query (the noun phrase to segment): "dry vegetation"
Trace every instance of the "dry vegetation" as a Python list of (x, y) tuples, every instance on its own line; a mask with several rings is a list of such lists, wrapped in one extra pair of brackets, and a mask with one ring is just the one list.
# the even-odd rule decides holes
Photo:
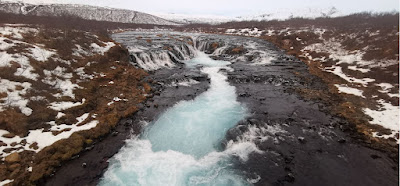
[(74, 29), (88, 31), (94, 31), (96, 32), (100, 30), (125, 29), (134, 29), (138, 28), (149, 29), (157, 27), (159, 28), (168, 27), (166, 26), (153, 25), (145, 24), (138, 24), (124, 23), (101, 21), (87, 20), (69, 15), (62, 16), (58, 17), (50, 16), (27, 16), (23, 15), (0, 12), (0, 23), (13, 24), (21, 24), (40, 25), (52, 28), (65, 29)]
[[(0, 180), (11, 179), (11, 185), (36, 185), (45, 177), (53, 173), (58, 166), (80, 152), (102, 136), (107, 135), (117, 124), (120, 119), (133, 114), (138, 110), (137, 105), (147, 99), (144, 95), (150, 91), (150, 86), (142, 80), (147, 75), (145, 71), (136, 68), (129, 63), (129, 52), (117, 44), (104, 53), (98, 52), (91, 52), (93, 43), (103, 48), (111, 40), (104, 29), (119, 28), (124, 25), (128, 27), (139, 27), (143, 25), (124, 24), (90, 21), (73, 18), (61, 17), (57, 18), (47, 17), (25, 17), (20, 15), (4, 14), (0, 13), (1, 23), (16, 23), (31, 24), (23, 26), (35, 28), (39, 32), (30, 32), (23, 34), (23, 42), (28, 44), (16, 45), (7, 49), (7, 53), (19, 54), (23, 52), (29, 52), (29, 44), (34, 44), (42, 47), (47, 50), (56, 52), (56, 55), (45, 61), (38, 61), (33, 58), (29, 58), (30, 65), (34, 68), (33, 72), (39, 75), (37, 80), (15, 75), (16, 70), (20, 67), (18, 63), (13, 63), (9, 66), (0, 67), (0, 77), (14, 82), (27, 82), (32, 85), (22, 97), (29, 100), (27, 107), (32, 108), (32, 114), (28, 116), (21, 113), (21, 109), (10, 106), (0, 113), (0, 129), (10, 132), (2, 137), (12, 138), (16, 136), (23, 137), (27, 136), (31, 130), (40, 129), (51, 132), (56, 136), (63, 132), (69, 131), (77, 121), (77, 117), (86, 113), (90, 115), (77, 126), (83, 126), (95, 119), (98, 123), (94, 128), (73, 133), (69, 138), (60, 140), (36, 153), (34, 149), (38, 149), (38, 144), (30, 144), (32, 150), (25, 150), (21, 151), (22, 147), (12, 148), (18, 145), (23, 145), (27, 143), (24, 139), (18, 144), (11, 144), (11, 148), (4, 149), (3, 153), (11, 153), (4, 159), (0, 161)], [(55, 72), (57, 68), (63, 69), (63, 74), (72, 74), (69, 80), (80, 87), (74, 90), (74, 98), (66, 96), (53, 96), (64, 92), (57, 87), (45, 83), (47, 78), (53, 80), (57, 79), (64, 80), (68, 78), (52, 74), (48, 76), (44, 71)], [(78, 102), (84, 99), (83, 104), (62, 111), (65, 115), (56, 118), (58, 112), (50, 108), (49, 104), (55, 102)], [(71, 126), (59, 131), (50, 131), (50, 121), (54, 121), (56, 125), (66, 124)], [(89, 53), (74, 54), (77, 50), (77, 45), (81, 46), (79, 51), (89, 51)], [(77, 73), (77, 69), (83, 69), (83, 75)], [(0, 98), (8, 96), (2, 92)], [(16, 90), (20, 90), (24, 87), (16, 87)], [(0, 147), (5, 144), (0, 140)], [(40, 99), (32, 99), (32, 97), (40, 97)]]
[[(186, 31), (198, 31), (210, 33), (241, 35), (259, 37), (273, 43), (280, 48), (285, 50), (288, 54), (296, 56), (308, 65), (310, 73), (319, 77), (329, 85), (329, 90), (301, 89), (296, 90), (306, 99), (317, 100), (326, 103), (331, 113), (347, 119), (351, 124), (354, 136), (362, 142), (374, 148), (387, 152), (393, 160), (398, 161), (398, 145), (395, 140), (400, 138), (398, 133), (393, 137), (387, 139), (373, 137), (374, 131), (379, 135), (389, 135), (393, 132), (379, 125), (371, 125), (369, 116), (364, 113), (364, 108), (379, 109), (378, 100), (383, 100), (395, 106), (399, 107), (399, 98), (390, 96), (386, 93), (380, 92), (381, 88), (375, 84), (382, 83), (388, 83), (394, 86), (389, 93), (394, 95), (399, 94), (399, 31), (399, 13), (393, 13), (374, 14), (368, 13), (360, 13), (342, 17), (309, 19), (295, 18), (284, 21), (250, 21), (225, 23), (218, 25), (190, 25), (179, 30)], [(361, 52), (362, 57), (358, 63), (340, 63), (341, 61), (333, 59), (330, 53), (319, 48), (328, 46), (332, 44), (338, 44), (332, 46), (334, 51), (338, 46), (349, 55)], [(358, 79), (371, 78), (375, 81), (367, 86), (349, 82), (334, 74), (323, 70), (336, 66), (342, 67), (344, 74)], [(339, 84), (356, 88), (363, 91), (363, 98), (349, 94), (338, 94), (338, 89), (335, 85)], [(349, 68), (350, 64), (370, 70), (369, 72), (362, 72)], [(362, 61), (371, 62), (370, 66), (363, 66)], [(313, 44), (322, 44), (309, 49)], [(251, 28), (256, 33), (250, 33)], [(241, 28), (245, 31), (240, 32)]]
[[(362, 56), (362, 60), (373, 61), (399, 60), (399, 37), (397, 33), (399, 28), (398, 21), (398, 15), (383, 15), (373, 16), (366, 14), (362, 14), (336, 19), (328, 19), (324, 18), (315, 20), (314, 27), (323, 28), (327, 30), (323, 35), (323, 40), (312, 31), (304, 31), (289, 35), (282, 33), (270, 36), (260, 36), (265, 39), (275, 44), (279, 47), (286, 50), (289, 54), (294, 55), (309, 65), (309, 71), (323, 80), (330, 86), (329, 90), (298, 90), (299, 93), (308, 99), (321, 100), (330, 105), (331, 112), (345, 118), (354, 126), (358, 133), (357, 137), (363, 139), (363, 141), (374, 148), (388, 152), (392, 159), (398, 160), (398, 146), (393, 138), (386, 139), (373, 137), (372, 132), (377, 132), (381, 134), (391, 134), (391, 131), (378, 125), (373, 125), (369, 124), (369, 117), (364, 114), (363, 108), (372, 108), (376, 107), (373, 97), (373, 95), (378, 95), (380, 99), (382, 97), (397, 107), (399, 104), (399, 99), (395, 97), (389, 97), (377, 91), (380, 87), (371, 85), (364, 89), (359, 87), (358, 88), (364, 91), (364, 96), (370, 99), (364, 99), (348, 94), (341, 94), (340, 99), (332, 99), (338, 91), (334, 84), (344, 84), (348, 83), (341, 78), (331, 73), (320, 70), (336, 65), (337, 61), (329, 61), (324, 62), (313, 60), (315, 58), (320, 58), (324, 57), (328, 59), (330, 54), (325, 52), (308, 51), (301, 50), (305, 47), (314, 43), (320, 43), (333, 38), (338, 41), (345, 50), (350, 51), (364, 50), (365, 54)], [(344, 72), (354, 77), (362, 78), (366, 77), (374, 79), (377, 82), (384, 82), (393, 84), (398, 86), (399, 80), (398, 71), (399, 67), (399, 63), (383, 68), (374, 68), (367, 74), (346, 69), (349, 65), (343, 64)], [(291, 30), (296, 29), (296, 26), (311, 24), (306, 20), (304, 24), (291, 26)], [(286, 23), (289, 24), (298, 21), (302, 24), (302, 20), (291, 20)], [(308, 53), (313, 59), (308, 58), (304, 53)], [(392, 93), (398, 94), (398, 89)], [(396, 138), (399, 139), (398, 134)]]
[[(33, 151), (26, 151), (12, 153), (0, 162), (0, 180), (13, 179), (12, 185), (37, 185), (43, 177), (50, 175), (60, 165), (92, 144), (96, 139), (109, 133), (122, 117), (126, 117), (137, 111), (136, 105), (145, 99), (144, 94), (150, 91), (150, 86), (141, 80), (146, 74), (143, 70), (137, 69), (129, 64), (129, 55), (126, 50), (117, 45), (113, 47), (104, 54), (85, 55), (77, 56), (72, 54), (77, 43), (85, 51), (89, 50), (92, 43), (102, 46), (110, 40), (105, 30), (114, 29), (147, 28), (154, 28), (154, 25), (140, 25), (93, 21), (89, 21), (71, 17), (37, 17), (0, 13), (0, 24), (10, 23), (29, 24), (24, 26), (39, 27), (39, 33), (28, 33), (23, 36), (24, 42), (29, 43), (41, 44), (44, 48), (57, 52), (59, 60), (51, 58), (44, 62), (40, 62), (30, 57), (29, 61), (40, 78), (36, 81), (20, 76), (15, 76), (15, 72), (20, 68), (18, 63), (13, 63), (7, 67), (0, 67), (0, 77), (15, 82), (28, 82), (32, 84), (32, 88), (23, 96), (28, 99), (39, 95), (46, 99), (31, 100), (27, 106), (33, 110), (30, 116), (22, 114), (20, 108), (10, 107), (0, 113), (0, 129), (11, 132), (2, 137), (12, 138), (16, 136), (26, 137), (30, 130), (39, 129), (50, 130), (48, 122), (55, 121), (57, 125), (64, 123), (69, 124), (77, 122), (77, 117), (85, 113), (90, 113), (90, 117), (82, 125), (92, 120), (99, 120), (98, 125), (90, 130), (76, 132), (67, 139), (60, 140), (37, 153)], [(318, 62), (304, 56), (307, 51), (313, 58), (330, 56), (327, 53), (301, 50), (306, 46), (334, 38), (339, 39), (343, 47), (350, 51), (366, 48), (366, 55), (362, 55), (364, 60), (398, 60), (399, 54), (398, 35), (392, 33), (398, 33), (398, 14), (385, 14), (379, 15), (357, 14), (338, 18), (320, 18), (312, 20), (298, 18), (285, 21), (251, 22), (232, 22), (214, 26), (208, 25), (189, 25), (185, 27), (176, 28), (177, 30), (210, 32), (215, 33), (226, 33), (227, 29), (256, 28), (264, 30), (260, 37), (269, 41), (286, 50), (290, 54), (296, 56), (309, 65), (310, 72), (323, 80), (330, 86), (330, 90), (300, 89), (296, 90), (306, 99), (318, 100), (326, 103), (333, 114), (343, 117), (350, 121), (357, 137), (372, 147), (388, 152), (395, 161), (398, 157), (398, 146), (395, 141), (371, 137), (371, 131), (378, 131), (382, 133), (390, 132), (377, 125), (369, 125), (367, 116), (362, 112), (362, 107), (371, 106), (368, 102), (355, 96), (339, 94), (334, 84), (345, 83), (342, 79), (335, 75), (321, 70), (321, 67), (328, 67), (334, 65), (336, 61)], [(58, 67), (62, 67), (66, 73), (73, 73), (72, 82), (78, 84), (81, 88), (74, 90), (75, 98), (65, 96), (57, 98), (53, 96), (61, 91), (43, 82), (44, 70), (53, 71)], [(398, 84), (398, 64), (387, 68), (383, 71), (376, 70), (367, 75), (375, 79)], [(58, 101), (78, 101), (86, 98), (84, 104), (63, 111), (64, 116), (56, 118), (57, 112), (49, 108), (47, 104)], [(22, 43), (8, 49), (7, 53), (15, 53), (28, 52)], [(80, 77), (74, 71), (83, 66), (85, 75), (92, 75), (93, 79)], [(245, 48), (239, 47), (229, 50), (234, 54), (246, 53)], [(328, 30), (321, 36), (313, 32), (314, 28)], [(350, 72), (355, 76), (362, 77), (366, 75), (356, 72)], [(390, 103), (398, 105), (398, 99), (392, 98)], [(13, 152), (19, 149), (9, 148), (4, 151)], [(31, 144), (31, 149), (38, 149), (37, 144)], [(121, 99), (110, 104), (115, 96)], [(396, 77), (385, 75), (390, 73), (397, 73)], [(59, 61), (73, 61), (70, 65)], [(5, 93), (0, 93), (0, 99), (6, 97)], [(52, 131), (55, 136), (63, 131)], [(266, 30), (273, 30), (273, 34), (267, 34)], [(297, 31), (290, 34), (286, 31)], [(378, 33), (372, 37), (370, 33)], [(23, 90), (23, 86), (15, 89)], [(27, 171), (31, 166), (33, 171)], [(216, 44), (212, 48), (219, 48)], [(0, 146), (4, 145), (0, 140)], [(65, 131), (71, 130), (66, 127)]]

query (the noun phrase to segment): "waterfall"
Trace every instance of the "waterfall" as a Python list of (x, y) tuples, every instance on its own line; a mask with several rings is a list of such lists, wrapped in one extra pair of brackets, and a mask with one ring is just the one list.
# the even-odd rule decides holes
[(195, 56), (195, 51), (194, 47), (188, 44), (183, 44), (181, 45), (165, 45), (162, 49), (143, 51), (135, 52), (131, 52), (132, 62), (145, 70), (150, 71), (156, 70), (162, 68), (171, 68), (183, 63), (183, 61), (191, 59)]
[[(131, 55), (132, 63), (148, 71), (153, 71), (162, 68), (167, 68), (182, 67), (184, 62), (195, 57), (198, 50), (213, 56), (223, 57), (223, 58), (232, 62), (242, 62), (251, 63), (254, 65), (268, 65), (279, 58), (265, 43), (250, 41), (243, 42), (243, 38), (224, 38), (221, 36), (211, 35), (195, 34), (181, 33), (177, 34), (173, 33), (168, 34), (154, 33), (148, 33), (143, 32), (139, 33), (129, 33), (142, 39), (133, 39), (129, 37), (129, 34), (123, 35), (120, 38), (123, 43), (127, 44)], [(234, 52), (233, 49), (242, 48), (243, 53)]]
[(130, 50), (132, 62), (142, 68), (148, 71), (153, 71), (162, 68), (170, 68), (182, 65), (184, 61), (186, 61), (195, 57), (198, 51), (202, 51), (208, 53), (212, 53), (216, 55), (221, 55), (227, 47), (221, 47), (219, 42), (216, 46), (214, 41), (210, 41), (205, 38), (201, 36), (196, 35), (192, 35), (188, 42), (173, 43), (173, 42), (167, 44), (159, 45), (152, 46), (152, 48), (140, 47), (130, 47), (133, 49)]

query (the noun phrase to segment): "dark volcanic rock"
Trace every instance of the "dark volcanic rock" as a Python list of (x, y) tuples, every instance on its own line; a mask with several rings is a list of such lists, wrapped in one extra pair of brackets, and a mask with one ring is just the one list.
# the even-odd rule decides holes
[[(252, 114), (251, 118), (260, 121), (257, 126), (266, 138), (255, 138), (255, 143), (264, 153), (253, 153), (247, 162), (237, 162), (238, 166), (250, 176), (256, 174), (262, 178), (254, 185), (359, 185), (398, 185), (398, 165), (382, 152), (368, 148), (347, 136), (355, 132), (347, 122), (333, 116), (320, 108), (325, 108), (322, 103), (303, 100), (293, 89), (298, 88), (326, 89), (326, 85), (316, 77), (309, 74), (307, 66), (297, 60), (282, 61), (278, 60), (268, 65), (248, 65), (249, 61), (237, 62), (230, 66), (236, 70), (228, 73), (228, 79), (231, 85), (235, 86), (238, 93), (238, 100), (246, 105)], [(294, 72), (300, 73), (302, 77), (296, 76)], [(378, 156), (382, 158), (372, 159)], [(271, 45), (271, 50), (275, 49)], [(236, 136), (238, 131), (234, 131)]]
[[(148, 78), (150, 78), (157, 82), (163, 81), (167, 79), (171, 82), (177, 80), (182, 79), (186, 76), (187, 78), (206, 77), (206, 78), (198, 78), (199, 84), (192, 85), (191, 87), (181, 87), (177, 90), (175, 87), (159, 86), (157, 84), (153, 84), (154, 96), (142, 105), (142, 109), (134, 115), (132, 117), (121, 120), (114, 131), (107, 137), (93, 145), (90, 150), (84, 152), (75, 158), (65, 163), (56, 173), (56, 174), (46, 180), (45, 185), (57, 186), (60, 185), (96, 185), (104, 172), (108, 165), (107, 160), (113, 156), (124, 144), (126, 139), (134, 135), (138, 135), (142, 129), (141, 121), (144, 120), (150, 122), (154, 120), (170, 106), (182, 100), (188, 100), (193, 98), (195, 96), (186, 96), (191, 95), (200, 94), (208, 89), (209, 83), (207, 77), (198, 70), (188, 73), (189, 69), (161, 69), (151, 74)], [(145, 106), (149, 104), (149, 108)]]
[[(249, 116), (246, 120), (239, 122), (237, 126), (229, 130), (219, 145), (222, 151), (229, 140), (236, 141), (245, 133), (251, 137), (251, 142), (255, 143), (259, 151), (249, 154), (247, 161), (232, 156), (236, 169), (246, 177), (256, 181), (255, 185), (342, 185), (346, 186), (359, 185), (365, 186), (382, 185), (398, 185), (399, 181), (398, 172), (398, 164), (382, 152), (365, 147), (349, 136), (355, 132), (354, 128), (347, 122), (330, 114), (320, 102), (303, 100), (294, 90), (298, 88), (326, 89), (327, 87), (322, 81), (309, 73), (307, 65), (275, 48), (271, 43), (253, 38), (228, 36), (207, 35), (207, 39), (203, 39), (204, 43), (195, 43), (209, 53), (215, 51), (212, 45), (216, 41), (219, 47), (234, 41), (238, 47), (248, 42), (258, 43), (261, 51), (268, 51), (275, 54), (277, 59), (269, 64), (257, 65), (248, 65), (258, 59), (259, 55), (254, 54), (246, 58), (251, 61), (238, 60), (229, 66), (235, 70), (225, 72), (231, 85), (235, 86), (238, 96), (237, 100), (245, 105), (249, 112)], [(208, 78), (197, 69), (190, 70), (180, 67), (171, 69), (161, 69), (152, 73), (148, 78), (158, 82), (153, 84), (154, 90), (154, 97), (146, 103), (138, 113), (131, 117), (121, 121), (115, 130), (118, 135), (105, 138), (96, 144), (93, 149), (84, 153), (78, 158), (69, 162), (58, 171), (53, 177), (48, 180), (47, 185), (95, 185), (107, 166), (107, 160), (119, 150), (130, 135), (138, 135), (141, 131), (141, 120), (152, 121), (169, 107), (181, 100), (192, 99), (208, 88)], [(194, 79), (201, 82), (190, 87), (179, 86), (176, 88), (167, 84), (189, 78)], [(246, 48), (242, 54), (238, 48), (238, 54), (230, 55), (226, 52), (214, 58), (229, 60), (248, 52)], [(86, 168), (81, 167), (82, 163), (87, 163)], [(131, 130), (126, 130), (127, 125)]]

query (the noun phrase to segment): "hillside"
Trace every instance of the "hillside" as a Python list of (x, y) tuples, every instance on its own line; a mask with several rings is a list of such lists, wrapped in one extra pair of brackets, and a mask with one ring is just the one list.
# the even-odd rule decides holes
[(41, 4), (37, 5), (24, 3), (3, 2), (3, 0), (0, 4), (0, 11), (8, 13), (21, 14), (29, 16), (74, 16), (85, 19), (89, 20), (104, 21), (126, 23), (144, 24), (163, 25), (177, 25), (177, 23), (170, 21), (148, 14), (140, 12), (129, 10), (118, 9), (98, 7), (94, 6), (82, 5), (58, 4)]
[(293, 18), (304, 18), (313, 19), (323, 17), (337, 17), (341, 15), (340, 11), (333, 7), (327, 8), (311, 8), (295, 9), (277, 10), (261, 14), (255, 14), (239, 16), (234, 17), (213, 15), (194, 15), (188, 14), (166, 13), (152, 13), (152, 14), (174, 22), (185, 24), (212, 24), (214, 25), (234, 21), (238, 22), (239, 21), (260, 21), (281, 20), (285, 20)]

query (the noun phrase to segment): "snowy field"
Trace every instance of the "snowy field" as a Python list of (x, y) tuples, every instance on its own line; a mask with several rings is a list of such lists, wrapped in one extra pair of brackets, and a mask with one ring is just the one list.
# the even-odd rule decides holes
[[(74, 132), (91, 129), (96, 126), (98, 122), (94, 113), (86, 113), (76, 117), (76, 122), (61, 123), (59, 120), (66, 115), (63, 111), (80, 106), (85, 103), (85, 98), (77, 98), (75, 94), (76, 90), (84, 88), (78, 83), (96, 78), (97, 74), (89, 74), (85, 73), (85, 66), (80, 67), (75, 71), (71, 71), (64, 66), (76, 62), (76, 60), (72, 60), (68, 61), (61, 59), (56, 50), (47, 48), (43, 44), (25, 41), (24, 37), (28, 34), (36, 34), (40, 31), (38, 29), (16, 25), (5, 25), (0, 28), (0, 68), (16, 71), (8, 77), (0, 77), (0, 112), (6, 112), (11, 109), (15, 109), (27, 117), (31, 116), (34, 111), (29, 105), (34, 101), (45, 100), (46, 106), (50, 111), (57, 113), (53, 120), (46, 122), (45, 127), (29, 130), (26, 135), (16, 134), (6, 128), (0, 128), (0, 158), (3, 159), (10, 154), (27, 150), (37, 152), (50, 145), (60, 140), (70, 137)], [(78, 45), (73, 49), (75, 57), (82, 57), (82, 55), (102, 55), (116, 44), (112, 42), (104, 42), (98, 41), (98, 43), (92, 43), (88, 49), (83, 49)], [(61, 66), (55, 65), (54, 69), (50, 70), (37, 68), (38, 64), (48, 62), (50, 59)], [(41, 92), (36, 85), (38, 81), (45, 87), (50, 87), (52, 94)]]

